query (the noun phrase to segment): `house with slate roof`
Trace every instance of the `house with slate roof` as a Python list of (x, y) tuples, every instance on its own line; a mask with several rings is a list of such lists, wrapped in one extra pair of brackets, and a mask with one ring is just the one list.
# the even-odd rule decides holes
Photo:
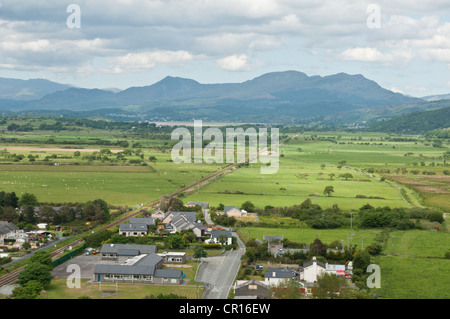
[(201, 223), (196, 222), (195, 220), (193, 221), (183, 214), (178, 214), (173, 217), (170, 223), (170, 225), (172, 228), (172, 232), (180, 232), (183, 230), (192, 230), (197, 237), (201, 237), (205, 232), (207, 228)]
[(155, 225), (155, 220), (154, 218), (146, 217), (147, 218), (140, 217), (134, 218), (129, 218), (129, 223), (134, 224), (145, 224), (148, 225), (146, 226)]
[(142, 236), (147, 236), (148, 234), (148, 229), (150, 225), (155, 225), (155, 220), (152, 218), (130, 218), (128, 223), (121, 223), (119, 226), (119, 234), (120, 234), (127, 237), (131, 236), (135, 237)]
[(311, 261), (305, 262), (302, 268), (301, 266), (299, 271), (300, 275), (300, 280), (304, 281), (308, 283), (313, 283), (317, 281), (318, 276), (326, 271), (326, 264), (318, 261), (317, 260), (315, 256)]
[(148, 225), (144, 224), (121, 223), (119, 226), (119, 234), (120, 234), (127, 237), (132, 236), (132, 237), (147, 236), (148, 234)]
[(161, 221), (163, 222), (161, 223), (167, 224), (171, 222), (173, 218), (179, 216), (179, 215), (183, 215), (191, 222), (195, 222), (196, 220), (196, 212), (174, 212), (171, 211), (167, 212)]
[(264, 274), (265, 279), (265, 283), (268, 285), (273, 285), (277, 286), (281, 281), (283, 281), (291, 279), (299, 280), (299, 274), (296, 270), (285, 268), (269, 268)]

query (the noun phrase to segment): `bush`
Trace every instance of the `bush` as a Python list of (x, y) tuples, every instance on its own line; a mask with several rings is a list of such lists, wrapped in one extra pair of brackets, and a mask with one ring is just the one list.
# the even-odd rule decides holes
[(366, 249), (369, 254), (373, 256), (379, 255), (380, 254), (382, 250), (382, 246), (379, 244), (372, 244), (368, 246), (367, 245)]
[(412, 221), (408, 220), (407, 220), (396, 219), (392, 221), (390, 226), (399, 230), (409, 230), (415, 228), (415, 225)]
[(426, 214), (426, 219), (432, 222), (436, 222), (440, 223), (444, 222), (444, 220), (443, 213), (438, 212), (434, 211), (433, 211)]

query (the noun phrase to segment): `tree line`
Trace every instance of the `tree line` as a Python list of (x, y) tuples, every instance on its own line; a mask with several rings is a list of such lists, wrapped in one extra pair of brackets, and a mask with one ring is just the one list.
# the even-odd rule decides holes
[(40, 203), (34, 194), (26, 193), (19, 197), (15, 192), (10, 192), (0, 191), (0, 220), (11, 222), (17, 225), (26, 226), (33, 226), (39, 223), (51, 223), (57, 225), (61, 225), (73, 223), (87, 222), (98, 223), (103, 223), (111, 219), (110, 206), (103, 199), (98, 199), (82, 203), (67, 203), (57, 206)]

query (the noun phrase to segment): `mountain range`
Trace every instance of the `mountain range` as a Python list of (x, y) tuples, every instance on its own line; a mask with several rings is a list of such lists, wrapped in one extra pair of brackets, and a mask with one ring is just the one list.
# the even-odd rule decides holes
[[(21, 80), (0, 78), (0, 110), (27, 113), (51, 112), (61, 114), (97, 115), (108, 118), (153, 120), (182, 121), (197, 119), (214, 122), (248, 122), (291, 123), (308, 119), (349, 117), (353, 120), (361, 119), (362, 114), (377, 114), (377, 110), (383, 110), (389, 118), (388, 110), (407, 105), (420, 105), (419, 109), (433, 109), (433, 106), (427, 106), (428, 100), (403, 95), (383, 88), (375, 82), (359, 74), (353, 75), (342, 73), (326, 76), (309, 76), (299, 71), (285, 71), (268, 73), (241, 83), (202, 84), (192, 79), (169, 76), (154, 84), (140, 87), (131, 87), (122, 91), (103, 89), (89, 89), (43, 80)], [(418, 110), (416, 106), (412, 111)]]

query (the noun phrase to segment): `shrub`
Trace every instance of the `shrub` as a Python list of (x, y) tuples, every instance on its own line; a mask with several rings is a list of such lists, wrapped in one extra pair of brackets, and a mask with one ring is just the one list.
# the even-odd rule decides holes
[(427, 219), (432, 222), (435, 222), (442, 223), (444, 220), (443, 214), (439, 212), (433, 211), (426, 214), (426, 219)]

